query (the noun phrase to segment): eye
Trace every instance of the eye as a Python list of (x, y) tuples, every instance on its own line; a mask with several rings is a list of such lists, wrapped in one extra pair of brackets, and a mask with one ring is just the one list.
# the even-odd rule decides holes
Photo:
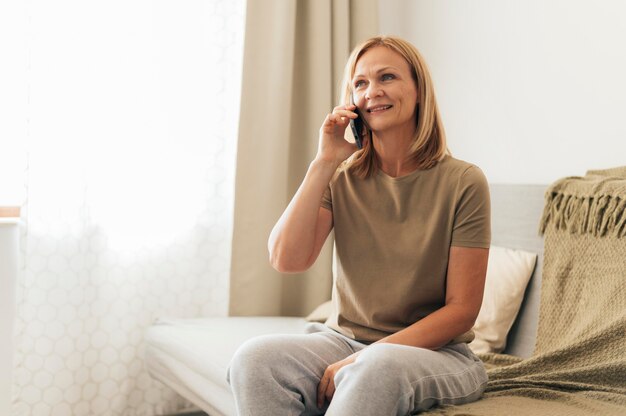
[(383, 80), (390, 80), (395, 79), (395, 75), (391, 74), (383, 74), (381, 78)]
[(357, 88), (358, 88), (365, 83), (364, 82), (363, 80), (359, 80), (354, 83), (354, 87)]

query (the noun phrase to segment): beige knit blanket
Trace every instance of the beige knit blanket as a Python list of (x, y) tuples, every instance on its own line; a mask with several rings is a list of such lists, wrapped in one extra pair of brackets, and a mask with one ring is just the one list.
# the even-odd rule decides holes
[(481, 356), (487, 367), (490, 380), (483, 400), (466, 405), (433, 409), (427, 414), (456, 415), (552, 415), (575, 416), (579, 415), (626, 416), (626, 167), (601, 171), (590, 171), (583, 177), (567, 177), (552, 184), (546, 192), (546, 201), (539, 231), (545, 236), (545, 251), (539, 324), (534, 355), (529, 359), (497, 354), (490, 354)]

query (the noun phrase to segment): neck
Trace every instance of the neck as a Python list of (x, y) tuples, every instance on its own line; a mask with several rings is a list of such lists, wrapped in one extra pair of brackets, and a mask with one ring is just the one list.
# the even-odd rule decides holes
[(415, 162), (411, 160), (409, 151), (412, 141), (413, 135), (403, 134), (399, 135), (392, 132), (373, 132), (372, 136), (375, 150), (380, 161), (382, 171), (392, 177), (397, 177), (406, 175), (416, 170)]

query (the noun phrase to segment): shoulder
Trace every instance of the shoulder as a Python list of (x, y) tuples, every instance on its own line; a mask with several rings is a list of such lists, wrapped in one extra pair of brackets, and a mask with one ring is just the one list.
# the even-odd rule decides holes
[(448, 155), (438, 163), (433, 169), (437, 171), (436, 173), (439, 177), (447, 179), (452, 186), (452, 183), (482, 183), (486, 184), (487, 180), (482, 170), (474, 164)]
[(453, 173), (460, 176), (471, 170), (480, 170), (477, 165), (467, 161), (455, 158), (447, 154), (436, 166), (447, 173)]
[(351, 159), (353, 158), (348, 158), (339, 165), (336, 170), (330, 181), (330, 186), (331, 186), (338, 182), (344, 182), (352, 176), (349, 168), (351, 164)]
[(476, 205), (483, 205), (490, 200), (490, 192), (488, 180), (482, 170), (476, 165), (472, 163), (450, 157), (447, 174), (452, 182), (450, 184), (450, 190), (454, 189), (454, 198), (459, 204)]

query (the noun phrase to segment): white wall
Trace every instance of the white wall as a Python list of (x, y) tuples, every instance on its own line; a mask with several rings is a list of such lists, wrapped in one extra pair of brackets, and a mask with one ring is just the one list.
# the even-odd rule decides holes
[(451, 150), (455, 157), (470, 161), (480, 166), (492, 183), (549, 183), (563, 176), (582, 175), (588, 170), (626, 165), (626, 2), (619, 0), (586, 1), (582, 0), (483, 0), (465, 1), (443, 0), (379, 0), (381, 33), (399, 35), (414, 43), (427, 60), (432, 74)]

